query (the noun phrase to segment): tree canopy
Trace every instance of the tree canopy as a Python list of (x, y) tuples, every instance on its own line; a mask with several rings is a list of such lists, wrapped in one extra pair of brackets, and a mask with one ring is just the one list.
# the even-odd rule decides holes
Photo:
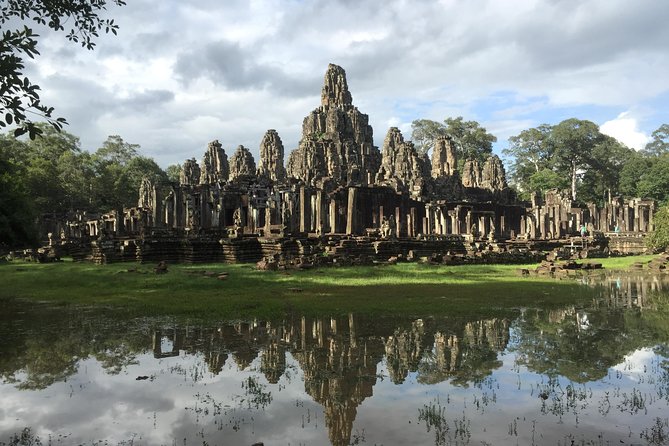
[(63, 130), (58, 131), (46, 123), (36, 123), (42, 137), (25, 141), (14, 137), (11, 133), (0, 136), (0, 240), (10, 245), (25, 245), (30, 243), (36, 235), (35, 221), (41, 214), (60, 213), (76, 210), (82, 210), (100, 213), (137, 204), (139, 186), (145, 176), (159, 184), (168, 181), (167, 175), (152, 159), (139, 154), (140, 146), (126, 142), (118, 135), (109, 136), (99, 149), (92, 153), (81, 149), (79, 138)]
[(658, 156), (663, 155), (669, 153), (669, 124), (662, 124), (659, 128), (654, 131), (651, 136), (652, 140), (645, 146), (644, 151), (647, 154), (651, 156)]
[(465, 121), (461, 115), (456, 118), (446, 118), (443, 123), (425, 119), (416, 120), (412, 122), (412, 140), (420, 153), (425, 154), (429, 152), (434, 146), (436, 139), (440, 136), (450, 135), (456, 143), (456, 148), (459, 164), (463, 164), (466, 159), (476, 159), (482, 162), (492, 154), (492, 143), (498, 141), (496, 137), (490, 133), (476, 121)]
[(543, 124), (535, 128), (527, 129), (509, 139), (509, 146), (503, 152), (511, 159), (509, 170), (511, 183), (523, 194), (527, 197), (534, 191), (543, 192), (551, 188), (570, 189), (571, 199), (583, 202), (603, 202), (609, 193), (616, 195), (624, 192), (628, 196), (636, 196), (638, 179), (634, 179), (635, 169), (640, 167), (638, 154), (615, 139), (601, 133), (597, 125), (590, 121), (571, 118), (554, 125)]
[(66, 32), (66, 39), (90, 50), (95, 48), (95, 40), (101, 32), (117, 34), (118, 27), (113, 19), (102, 18), (100, 14), (105, 10), (108, 4), (125, 5), (125, 0), (52, 0), (48, 1), (34, 0), (5, 0), (0, 7), (0, 24), (4, 28), (20, 23), (16, 29), (4, 29), (0, 35), (0, 128), (15, 125), (14, 135), (19, 136), (26, 133), (33, 139), (42, 132), (42, 127), (36, 125), (32, 117), (46, 120), (53, 128), (60, 130), (67, 121), (61, 117), (54, 117), (54, 108), (42, 103), (39, 94), (40, 88), (24, 75), (26, 57), (33, 59), (40, 54), (38, 48), (38, 36), (31, 26), (47, 27), (58, 32)]

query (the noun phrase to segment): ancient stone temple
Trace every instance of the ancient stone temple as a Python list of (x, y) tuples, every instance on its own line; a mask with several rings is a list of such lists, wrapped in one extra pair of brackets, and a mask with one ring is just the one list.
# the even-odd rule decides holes
[(276, 130), (270, 129), (265, 134), (260, 144), (260, 161), (258, 171), (259, 177), (268, 179), (273, 182), (281, 182), (286, 180), (286, 170), (284, 166), (284, 146)]
[(585, 224), (589, 238), (601, 233), (611, 241), (611, 249), (630, 253), (644, 244), (639, 235), (653, 229), (654, 201), (611, 198), (604, 208), (577, 206), (557, 190), (534, 198), (531, 203), (519, 201), (508, 186), (502, 161), (494, 154), (481, 163), (475, 159), (466, 160), (461, 172), (458, 168), (457, 143), (450, 135), (436, 139), (431, 157), (419, 153), (396, 127), (389, 128), (380, 149), (375, 145), (369, 118), (354, 105), (343, 68), (330, 64), (325, 73), (320, 105), (303, 119), (301, 139), (284, 166), (284, 146), (277, 130), (267, 130), (260, 143), (258, 164), (249, 149), (239, 145), (229, 158), (219, 141), (208, 143), (200, 165), (194, 158), (185, 161), (179, 183), (165, 185), (142, 181), (137, 208), (115, 211), (86, 220), (81, 218), (56, 224), (49, 232), (62, 235), (62, 244), (88, 245), (94, 261), (140, 260), (257, 262), (264, 259), (263, 267), (271, 268), (327, 262), (365, 262), (395, 259), (452, 259), (467, 256), (468, 261), (499, 261), (516, 255), (568, 243), (570, 237), (583, 236), (580, 230)]
[(368, 116), (360, 112), (352, 103), (352, 96), (348, 89), (345, 72), (341, 67), (330, 64), (326, 73), (321, 95), (321, 106), (304, 118), (302, 129), (302, 138), (297, 149), (290, 153), (288, 164), (288, 175), (302, 181), (310, 187), (329, 181), (338, 185), (368, 185), (378, 169), (380, 162), (380, 153), (373, 143), (373, 132), (368, 123)]

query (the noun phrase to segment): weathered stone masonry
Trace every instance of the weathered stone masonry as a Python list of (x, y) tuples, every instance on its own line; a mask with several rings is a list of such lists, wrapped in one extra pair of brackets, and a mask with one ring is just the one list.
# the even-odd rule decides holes
[(639, 236), (653, 228), (654, 201), (611, 198), (604, 208), (577, 206), (556, 190), (534, 198), (531, 203), (518, 201), (506, 182), (503, 163), (493, 154), (480, 166), (476, 160), (465, 160), (462, 172), (457, 169), (455, 142), (448, 136), (437, 140), (430, 159), (419, 154), (398, 128), (389, 128), (380, 151), (375, 145), (368, 116), (355, 108), (343, 68), (330, 64), (325, 75), (320, 106), (304, 117), (301, 140), (284, 165), (284, 147), (277, 130), (268, 130), (260, 142), (258, 166), (249, 150), (240, 145), (229, 158), (219, 141), (210, 142), (200, 164), (194, 159), (185, 161), (179, 183), (166, 186), (142, 181), (137, 208), (121, 210), (86, 220), (81, 215), (52, 229), (66, 240), (91, 242), (94, 261), (141, 260), (254, 262), (268, 256), (292, 258), (318, 253), (336, 252), (354, 256), (368, 255), (383, 260), (388, 252), (403, 255), (419, 253), (425, 255), (492, 250), (529, 249), (532, 241), (558, 240), (577, 235), (584, 224), (592, 236), (597, 231), (611, 236), (613, 246), (622, 251), (639, 249)]

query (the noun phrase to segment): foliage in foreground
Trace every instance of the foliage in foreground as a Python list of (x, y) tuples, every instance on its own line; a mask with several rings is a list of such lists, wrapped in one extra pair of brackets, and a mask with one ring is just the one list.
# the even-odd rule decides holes
[(0, 39), (0, 110), (0, 127), (17, 126), (13, 133), (18, 136), (28, 133), (31, 140), (42, 133), (42, 129), (28, 116), (35, 115), (44, 119), (56, 130), (61, 130), (66, 121), (64, 118), (56, 118), (52, 116), (54, 109), (42, 103), (39, 94), (40, 87), (32, 83), (25, 73), (25, 57), (32, 59), (39, 55), (38, 44), (39, 35), (33, 30), (34, 26), (50, 29), (57, 32), (69, 30), (66, 35), (67, 39), (89, 50), (95, 48), (95, 40), (101, 31), (117, 34), (118, 26), (113, 20), (100, 17), (108, 4), (125, 5), (125, 0), (104, 0), (68, 1), (62, 0), (40, 1), (19, 1), (13, 0), (0, 3), (0, 23), (3, 29)]

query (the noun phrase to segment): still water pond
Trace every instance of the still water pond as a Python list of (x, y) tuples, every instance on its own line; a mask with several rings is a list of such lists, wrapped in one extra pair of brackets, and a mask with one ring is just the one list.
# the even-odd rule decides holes
[(596, 285), (596, 298), (569, 308), (527, 308), (510, 311), (508, 317), (404, 318), (374, 319), (353, 314), (338, 318), (295, 317), (278, 321), (235, 321), (212, 324), (146, 318), (129, 320), (92, 310), (70, 310), (4, 300), (0, 324), (0, 444), (9, 442), (16, 436), (43, 444), (224, 445), (350, 445), (466, 445), (668, 444), (669, 440), (669, 290), (664, 278), (636, 273), (587, 279), (589, 294)]

